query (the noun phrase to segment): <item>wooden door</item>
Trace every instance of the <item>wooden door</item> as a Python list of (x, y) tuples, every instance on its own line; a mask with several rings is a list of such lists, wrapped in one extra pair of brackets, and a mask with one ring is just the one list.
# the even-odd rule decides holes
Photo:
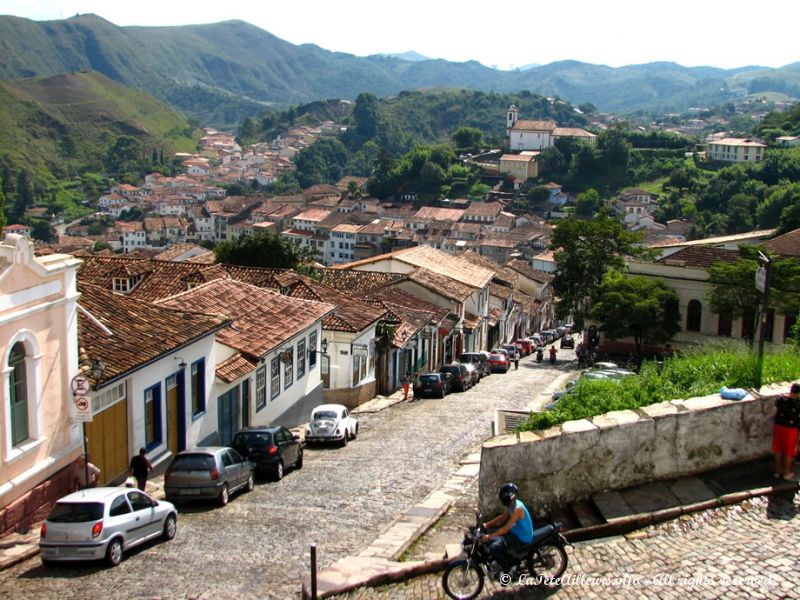
[(179, 450), (179, 424), (180, 414), (178, 408), (178, 392), (177, 377), (173, 375), (167, 378), (166, 383), (167, 417), (167, 428), (168, 446), (170, 451), (173, 455), (177, 454)]
[(128, 471), (129, 458), (128, 453), (127, 400), (123, 400), (94, 415), (92, 422), (85, 423), (85, 431), (88, 442), (89, 461), (101, 470), (98, 483), (102, 485), (125, 477)]

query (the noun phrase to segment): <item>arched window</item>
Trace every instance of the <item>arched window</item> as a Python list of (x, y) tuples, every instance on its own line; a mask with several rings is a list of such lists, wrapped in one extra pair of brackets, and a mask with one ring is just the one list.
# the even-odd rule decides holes
[(14, 447), (29, 438), (28, 420), (28, 395), (27, 391), (28, 379), (26, 369), (26, 363), (25, 348), (22, 342), (16, 342), (12, 348), (8, 361), (8, 365), (10, 373), (9, 381), (10, 397), (11, 442)]
[(701, 323), (702, 309), (700, 301), (695, 299), (690, 301), (687, 308), (686, 331), (695, 331), (699, 332)]

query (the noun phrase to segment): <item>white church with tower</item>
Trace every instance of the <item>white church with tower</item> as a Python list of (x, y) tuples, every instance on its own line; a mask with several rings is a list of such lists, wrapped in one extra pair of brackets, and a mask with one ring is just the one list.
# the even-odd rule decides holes
[(517, 152), (534, 150), (538, 151), (552, 147), (558, 137), (569, 137), (578, 138), (592, 144), (596, 143), (596, 135), (579, 128), (571, 128), (557, 127), (555, 122), (551, 120), (523, 120), (518, 118), (518, 109), (512, 104), (507, 111), (506, 138), (507, 147), (510, 152)]

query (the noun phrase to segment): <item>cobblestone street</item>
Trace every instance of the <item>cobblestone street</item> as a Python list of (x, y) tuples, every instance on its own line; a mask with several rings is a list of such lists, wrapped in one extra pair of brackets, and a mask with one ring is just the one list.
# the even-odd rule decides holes
[(320, 568), (361, 550), (382, 532), (400, 513), (439, 487), (459, 466), (459, 459), (488, 437), (495, 408), (522, 408), (540, 397), (541, 391), (564, 371), (573, 368), (571, 351), (559, 351), (559, 365), (537, 364), (532, 356), (522, 360), (518, 371), (493, 375), (467, 392), (450, 394), (444, 400), (432, 399), (400, 404), (377, 413), (359, 415), (359, 438), (344, 448), (307, 449), (302, 471), (288, 472), (281, 482), (260, 481), (252, 493), (234, 496), (228, 506), (196, 505), (179, 506), (178, 536), (171, 542), (151, 544), (131, 552), (120, 566), (111, 570), (101, 565), (83, 564), (44, 568), (37, 556), (0, 573), (0, 597), (7, 598), (264, 598), (290, 598), (299, 596), (301, 577), (308, 573), (309, 544), (317, 543)]
[[(512, 600), (554, 597), (567, 599), (616, 598), (681, 599), (685, 598), (784, 599), (799, 597), (797, 571), (800, 566), (800, 547), (797, 542), (800, 537), (800, 496), (758, 497), (738, 505), (701, 512), (622, 536), (579, 543), (568, 549), (570, 562), (561, 587), (554, 590), (544, 590), (525, 584), (505, 588), (498, 583), (488, 583), (480, 597)], [(460, 541), (466, 527), (474, 524), (474, 509), (477, 499), (477, 482), (426, 535), (408, 552), (408, 558), (421, 558), (426, 552), (441, 551), (444, 544)], [(440, 573), (415, 578), (398, 584), (377, 588), (356, 590), (347, 595), (337, 596), (338, 600), (429, 600), (445, 598)]]

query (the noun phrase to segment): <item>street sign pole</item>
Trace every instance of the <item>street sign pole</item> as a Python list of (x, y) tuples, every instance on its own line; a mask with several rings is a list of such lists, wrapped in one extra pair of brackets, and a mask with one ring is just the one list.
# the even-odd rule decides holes
[(89, 393), (90, 394), (91, 385), (87, 377), (82, 374), (78, 374), (71, 380), (71, 386), (75, 408), (75, 419), (81, 422), (85, 483), (84, 487), (89, 487), (90, 482), (89, 475), (89, 461), (88, 444), (85, 423), (93, 420), (92, 409)]

